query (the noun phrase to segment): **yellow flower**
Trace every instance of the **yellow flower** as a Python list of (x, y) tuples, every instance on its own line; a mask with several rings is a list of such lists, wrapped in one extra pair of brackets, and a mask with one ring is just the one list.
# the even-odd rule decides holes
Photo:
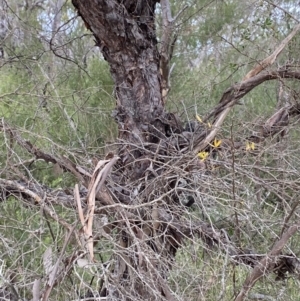
[(209, 152), (203, 151), (202, 151), (198, 153), (198, 157), (200, 158), (202, 162), (206, 160), (209, 154)]
[[(196, 119), (197, 119), (199, 123), (203, 124), (203, 121), (201, 117), (197, 114), (196, 115)], [(206, 125), (208, 128), (212, 128), (212, 125), (209, 121)]]
[(219, 140), (215, 138), (213, 143), (213, 147), (216, 148), (217, 148), (221, 145), (222, 141), (223, 140)]
[(199, 123), (203, 123), (203, 122), (200, 116), (196, 114), (196, 117)]
[(246, 144), (246, 151), (256, 150), (255, 149), (255, 144), (256, 143), (247, 141)]

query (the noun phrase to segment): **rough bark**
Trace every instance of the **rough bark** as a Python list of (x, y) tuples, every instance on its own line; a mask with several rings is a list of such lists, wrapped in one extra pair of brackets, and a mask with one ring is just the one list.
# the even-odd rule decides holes
[[(115, 175), (122, 190), (115, 193), (117, 202), (132, 204), (151, 201), (146, 192), (135, 203), (131, 197), (133, 191), (126, 191), (125, 187), (131, 182), (145, 177), (146, 170), (150, 168), (151, 161), (146, 154), (145, 145), (153, 145), (152, 151), (158, 152), (155, 145), (159, 145), (167, 136), (170, 123), (176, 123), (176, 119), (165, 112), (162, 94), (160, 67), (160, 58), (157, 46), (154, 13), (157, 0), (139, 1), (83, 1), (73, 0), (74, 5), (87, 26), (93, 33), (96, 41), (96, 45), (100, 48), (104, 58), (108, 62), (115, 86), (116, 108), (113, 115), (118, 124), (119, 134), (119, 139), (122, 143), (118, 155), (120, 159), (119, 165), (121, 173)], [(128, 300), (151, 300), (163, 298), (173, 299), (171, 292), (166, 282), (169, 256), (173, 257), (175, 252), (169, 252), (178, 246), (178, 242), (174, 242), (172, 247), (169, 242), (157, 242), (150, 245), (147, 241), (156, 233), (150, 220), (157, 212), (148, 213), (146, 208), (132, 210), (136, 216), (135, 220), (128, 217), (128, 212), (120, 211), (120, 219), (125, 221), (119, 223), (119, 250), (113, 272), (114, 282), (102, 289), (101, 294), (113, 298)], [(158, 249), (161, 257), (157, 260)]]
[(153, 138), (147, 135), (149, 124), (153, 124), (155, 120), (163, 115), (164, 111), (161, 94), (159, 63), (159, 57), (155, 29), (154, 15), (155, 5), (158, 1), (154, 0), (150, 0), (145, 3), (141, 1), (80, 1), (74, 0), (73, 3), (89, 29), (92, 31), (96, 40), (96, 45), (100, 47), (102, 53), (105, 60), (109, 63), (111, 74), (114, 80), (117, 103), (115, 117), (119, 126), (120, 138), (134, 142), (149, 141)]

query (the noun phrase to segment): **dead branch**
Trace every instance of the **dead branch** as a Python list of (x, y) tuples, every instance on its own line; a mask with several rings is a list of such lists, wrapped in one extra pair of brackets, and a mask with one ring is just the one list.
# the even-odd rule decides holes
[[(7, 180), (0, 178), (0, 187), (2, 191), (2, 196), (0, 199), (0, 201), (4, 201), (11, 195), (17, 198), (22, 198), (26, 200), (30, 199), (34, 201), (34, 203), (42, 207), (45, 212), (54, 220), (60, 224), (65, 228), (70, 231), (72, 226), (62, 218), (57, 215), (46, 203), (48, 202), (54, 204), (54, 203), (62, 205), (63, 204), (69, 207), (74, 207), (74, 202), (71, 196), (62, 191), (52, 191), (50, 188), (46, 189), (42, 187), (37, 184), (28, 184), (18, 181)], [(78, 236), (76, 232), (76, 237)], [(55, 202), (52, 200), (56, 200)]]
[[(88, 209), (85, 220), (83, 224), (86, 240), (87, 238), (87, 244), (90, 256), (90, 261), (92, 262), (94, 261), (93, 242), (93, 235), (92, 230), (93, 222), (95, 207), (95, 199), (97, 194), (101, 189), (107, 177), (113, 166), (120, 157), (114, 157), (110, 160), (100, 160), (97, 165), (93, 173), (88, 189), (87, 201)], [(77, 199), (78, 206), (80, 206), (80, 203)], [(82, 212), (82, 209), (78, 211)], [(78, 199), (78, 192), (77, 197)]]
[[(177, 243), (181, 244), (182, 238), (192, 238), (196, 235), (199, 235), (206, 244), (211, 248), (219, 248), (229, 255), (232, 260), (237, 264), (243, 264), (256, 267), (261, 265), (263, 261), (262, 260), (261, 255), (257, 255), (255, 251), (243, 250), (234, 244), (229, 236), (224, 229), (220, 229), (204, 222), (191, 224), (182, 222), (178, 218), (169, 216), (169, 215), (163, 208), (159, 208), (156, 213), (155, 220), (163, 227), (165, 227), (174, 233), (176, 233)], [(132, 209), (140, 208), (157, 204), (160, 201), (167, 195), (163, 195), (157, 199), (147, 204), (133, 205), (128, 205), (117, 203), (116, 204), (107, 206), (113, 208), (115, 212), (119, 212), (128, 221), (132, 220), (133, 222), (137, 218), (129, 212)], [(299, 224), (291, 228), (283, 235), (281, 240), (274, 246), (273, 250), (269, 253), (269, 257), (278, 255), (286, 243), (287, 239), (294, 234)], [(27, 188), (21, 187), (12, 181), (4, 180), (1, 179), (1, 185), (5, 184), (6, 190), (8, 186), (15, 191), (19, 189), (23, 193), (31, 197), (35, 200), (41, 198)], [(71, 232), (73, 232), (72, 227), (62, 219), (46, 205), (44, 205), (44, 210), (55, 220)], [(299, 272), (299, 264), (297, 259), (289, 261), (295, 272)], [(274, 263), (273, 270), (279, 268), (279, 264), (274, 258)], [(59, 196), (56, 202), (60, 203)], [(169, 190), (168, 194), (173, 192)]]
[(278, 56), (300, 29), (300, 24), (297, 24), (292, 31), (281, 43), (276, 49), (270, 56), (266, 58), (255, 66), (243, 79), (243, 81), (244, 81), (258, 74), (263, 70), (274, 63)]
[[(36, 147), (29, 141), (22, 138), (18, 130), (12, 127), (5, 122), (4, 119), (1, 119), (0, 126), (0, 131), (4, 131), (9, 133), (17, 143), (29, 153), (33, 155), (38, 159), (41, 159), (49, 163), (57, 164), (63, 171), (72, 173), (77, 179), (81, 183), (86, 187), (88, 186), (88, 182), (85, 177), (89, 176), (89, 172), (73, 163), (71, 160), (64, 156), (60, 157), (55, 156), (51, 154), (47, 153)], [(112, 205), (112, 198), (107, 188), (104, 185), (101, 191), (97, 190), (97, 199), (105, 205)]]
[(64, 255), (66, 248), (67, 247), (72, 234), (74, 233), (72, 232), (76, 229), (77, 223), (78, 222), (75, 222), (68, 234), (64, 242), (60, 255), (55, 264), (49, 276), (49, 277), (45, 291), (42, 295), (43, 295), (42, 301), (47, 301), (52, 290), (55, 284), (56, 282), (57, 284), (57, 275), (60, 263), (61, 263), (63, 255)]
[[(300, 270), (300, 260), (291, 254), (283, 254), (281, 253), (289, 238), (298, 230), (300, 223), (290, 227), (281, 237), (281, 238), (274, 246), (267, 256), (257, 254), (257, 252), (248, 248), (243, 249), (236, 245), (235, 244), (225, 229), (219, 229), (211, 224), (203, 223), (205, 222), (194, 223), (194, 225), (186, 224), (176, 219), (171, 222), (166, 220), (164, 215), (161, 214), (160, 217), (163, 223), (168, 223), (169, 227), (186, 238), (191, 238), (198, 236), (207, 244), (209, 248), (218, 248), (228, 255), (235, 264), (241, 264), (249, 266), (253, 268), (251, 274), (247, 279), (243, 287), (247, 288), (250, 282), (252, 285), (249, 289), (249, 291), (256, 281), (265, 273), (274, 271), (278, 275), (284, 275), (286, 270), (286, 266), (289, 265), (289, 272), (292, 274), (299, 274)], [(242, 299), (235, 299), (241, 301)]]
[(292, 19), (298, 23), (300, 23), (300, 21), (295, 17), (287, 11), (287, 10), (280, 6), (275, 3), (268, 0), (263, 0), (268, 3), (274, 7), (282, 11), (283, 13), (284, 11), (284, 14), (288, 16)]
[[(270, 80), (279, 79), (277, 78), (295, 79), (300, 80), (300, 72), (291, 70), (287, 67), (281, 70), (273, 71), (266, 71), (252, 77), (247, 80), (241, 82), (232, 86), (225, 91), (219, 103), (205, 119), (204, 121), (206, 121), (214, 115), (216, 119), (212, 127), (212, 129), (208, 134), (203, 136), (203, 132), (197, 138), (197, 133), (194, 142), (194, 152), (197, 153), (207, 147), (209, 143), (213, 140), (217, 133), (220, 129), (226, 117), (233, 106), (243, 97), (253, 89), (264, 82)], [(297, 105), (290, 109), (293, 111), (298, 110)], [(274, 121), (269, 120), (271, 124)]]
[(288, 228), (288, 229), (281, 237), (268, 254), (260, 261), (256, 264), (253, 270), (250, 275), (246, 279), (242, 288), (238, 295), (235, 299), (235, 301), (243, 301), (246, 296), (250, 290), (254, 285), (258, 279), (259, 279), (274, 269), (277, 260), (279, 255), (289, 239), (297, 232), (300, 226), (300, 222)]
[[(213, 140), (231, 109), (237, 102), (240, 99), (255, 87), (267, 80), (275, 79), (279, 77), (285, 78), (289, 78), (289, 75), (281, 76), (280, 73), (281, 70), (271, 72), (274, 76), (268, 77), (268, 72), (265, 72), (263, 77), (258, 77), (262, 70), (272, 65), (275, 61), (278, 56), (286, 46), (289, 42), (296, 34), (300, 28), (300, 23), (294, 27), (291, 33), (287, 36), (275, 50), (272, 54), (257, 65), (248, 73), (240, 83), (229, 88), (223, 95), (219, 103), (213, 111), (207, 118), (207, 119), (214, 115), (215, 119), (212, 129), (209, 134), (204, 137), (200, 137), (196, 138), (196, 143), (194, 143), (194, 151), (197, 153), (206, 147)], [(292, 77), (299, 79), (299, 73), (297, 78), (297, 76)], [(285, 72), (289, 72), (286, 69)], [(277, 75), (273, 74), (278, 73)]]
[(9, 125), (2, 119), (0, 125), (0, 130), (3, 131), (8, 132), (19, 145), (23, 148), (29, 153), (33, 155), (38, 159), (41, 159), (48, 163), (58, 164), (63, 170), (70, 172), (76, 176), (79, 181), (83, 183), (85, 182), (85, 180), (83, 176), (76, 170), (76, 165), (69, 160), (69, 159), (65, 157), (61, 158), (56, 157), (53, 155), (45, 152), (34, 146), (31, 142), (24, 139), (21, 136), (17, 129), (14, 128)]
[(171, 9), (169, 0), (161, 0), (163, 31), (161, 39), (160, 57), (160, 71), (162, 78), (162, 84), (161, 82), (162, 90), (162, 94), (163, 102), (166, 103), (166, 99), (169, 89), (170, 65), (170, 61), (171, 61), (177, 37), (175, 30), (175, 24), (177, 20), (187, 7), (188, 6), (184, 6), (173, 19), (171, 13)]
[(35, 301), (39, 301), (40, 299), (40, 290), (41, 280), (39, 279), (35, 279), (33, 285), (32, 291), (33, 299), (31, 300)]

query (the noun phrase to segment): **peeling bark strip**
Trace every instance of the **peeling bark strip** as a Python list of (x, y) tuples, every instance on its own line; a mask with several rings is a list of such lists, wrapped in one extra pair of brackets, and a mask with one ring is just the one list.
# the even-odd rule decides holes
[[(117, 105), (115, 117), (118, 122), (120, 133), (120, 138), (133, 141), (138, 141), (143, 137), (139, 134), (148, 130), (147, 125), (153, 123), (154, 120), (162, 115), (164, 110), (161, 93), (161, 88), (159, 66), (159, 54), (158, 52), (155, 28), (154, 11), (157, 0), (137, 1), (101, 1), (89, 0), (85, 1), (73, 0), (73, 4), (77, 9), (79, 14), (92, 32), (96, 40), (96, 45), (100, 47), (102, 53), (105, 59), (110, 65), (110, 69), (116, 88)], [(142, 140), (147, 140), (145, 135)]]

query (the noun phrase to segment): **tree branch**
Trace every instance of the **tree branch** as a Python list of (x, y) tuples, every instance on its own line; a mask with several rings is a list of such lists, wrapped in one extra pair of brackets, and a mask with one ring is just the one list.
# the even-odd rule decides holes
[[(206, 121), (213, 116), (216, 118), (211, 131), (206, 135), (204, 137), (202, 132), (197, 137), (197, 133), (194, 141), (194, 152), (197, 153), (207, 147), (209, 143), (213, 140), (231, 109), (238, 101), (253, 89), (259, 85), (266, 81), (280, 78), (284, 78), (295, 79), (300, 80), (300, 71), (293, 71), (289, 70), (289, 67), (288, 67), (275, 71), (266, 71), (256, 75), (246, 80), (232, 86), (225, 91), (219, 103), (205, 119), (204, 122), (208, 122)], [(298, 105), (291, 107), (291, 111), (296, 112), (298, 109)]]
[(70, 230), (64, 242), (60, 255), (55, 264), (49, 276), (49, 277), (45, 291), (42, 295), (43, 295), (42, 301), (48, 301), (48, 299), (52, 290), (54, 286), (57, 282), (56, 280), (59, 267), (60, 264), (62, 260), (62, 258), (64, 254), (70, 240), (72, 234), (75, 230), (77, 225), (77, 223), (76, 221)]
[(281, 43), (271, 55), (259, 63), (244, 77), (243, 81), (244, 81), (258, 74), (263, 70), (274, 63), (278, 56), (290, 41), (296, 34), (300, 29), (300, 24), (297, 24), (292, 31)]
[(0, 131), (4, 131), (10, 134), (17, 143), (29, 153), (33, 155), (38, 159), (41, 159), (48, 163), (58, 164), (63, 170), (70, 172), (77, 178), (80, 182), (85, 183), (85, 180), (83, 176), (77, 171), (76, 166), (76, 165), (67, 158), (66, 157), (60, 158), (56, 157), (53, 155), (42, 151), (38, 148), (33, 145), (30, 141), (26, 140), (23, 139), (18, 131), (14, 128), (10, 126), (2, 119), (0, 123)]
[(236, 296), (235, 301), (243, 301), (246, 296), (250, 290), (254, 285), (258, 279), (262, 277), (274, 269), (277, 260), (282, 250), (287, 243), (290, 238), (297, 232), (300, 226), (300, 223), (298, 223), (288, 228), (288, 230), (283, 234), (279, 240), (274, 246), (270, 252), (260, 261), (256, 264), (251, 274), (247, 277), (241, 290), (237, 297)]
[(255, 87), (267, 80), (276, 79), (280, 77), (283, 78), (295, 78), (300, 79), (299, 72), (287, 70), (290, 68), (282, 69), (275, 71), (267, 72), (260, 74), (262, 70), (273, 64), (278, 56), (300, 29), (300, 24), (297, 24), (290, 34), (285, 38), (272, 54), (257, 65), (246, 75), (240, 83), (234, 85), (225, 91), (219, 103), (206, 119), (206, 120), (213, 116), (216, 118), (211, 131), (205, 136), (196, 137), (194, 145), (194, 151), (197, 153), (207, 147), (209, 143), (213, 140), (231, 109), (238, 101)]
[(162, 78), (162, 94), (163, 102), (166, 103), (166, 99), (169, 89), (170, 62), (172, 58), (174, 47), (177, 39), (177, 35), (174, 31), (175, 27), (175, 23), (182, 13), (187, 9), (187, 5), (182, 8), (177, 14), (174, 19), (171, 14), (171, 9), (169, 0), (161, 0), (162, 18), (162, 25), (163, 31), (161, 39), (160, 58), (160, 71)]

